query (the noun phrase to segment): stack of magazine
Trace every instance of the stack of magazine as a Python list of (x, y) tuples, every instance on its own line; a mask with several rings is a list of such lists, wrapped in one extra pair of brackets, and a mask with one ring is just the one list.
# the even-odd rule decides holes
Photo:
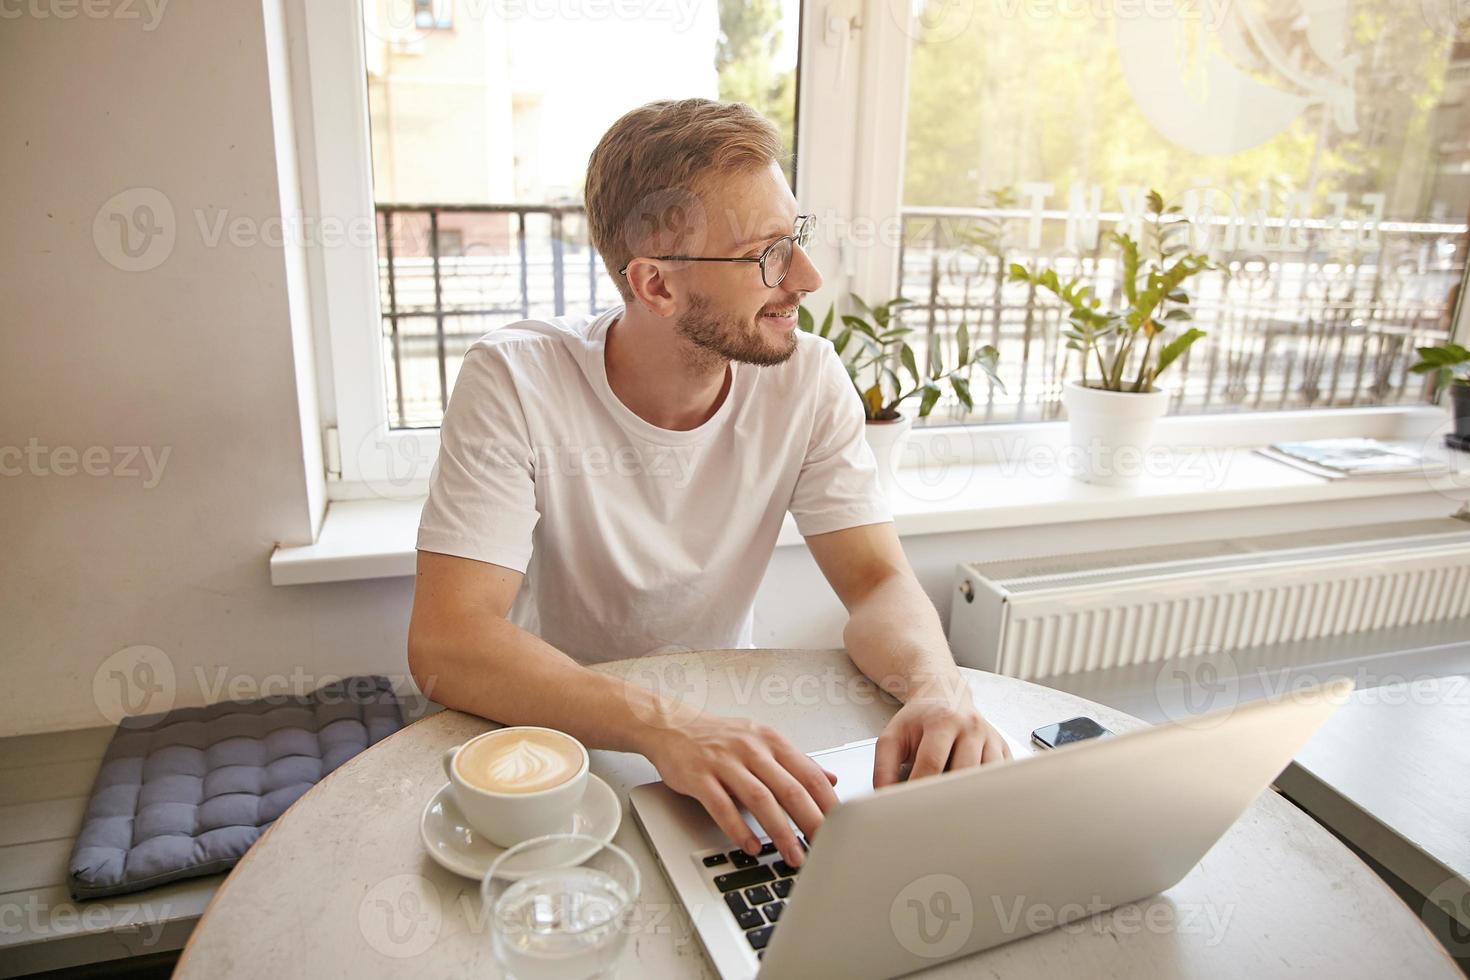
[(1450, 467), (1441, 459), (1425, 455), (1413, 449), (1388, 444), (1370, 438), (1334, 438), (1308, 441), (1275, 443), (1255, 450), (1261, 454), (1315, 475), (1336, 479), (1355, 476), (1426, 476), (1450, 472)]

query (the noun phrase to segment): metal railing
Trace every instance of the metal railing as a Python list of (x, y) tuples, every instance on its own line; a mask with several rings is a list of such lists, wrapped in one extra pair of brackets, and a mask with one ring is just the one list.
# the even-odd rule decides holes
[[(1208, 273), (1191, 280), (1195, 324), (1208, 333), (1164, 377), (1175, 414), (1393, 404), (1426, 400), (1425, 379), (1408, 371), (1416, 346), (1445, 341), (1451, 329), (1451, 297), (1465, 277), (1466, 226), (1455, 224), (1383, 222), (1371, 250), (1334, 254), (1326, 223), (1298, 222), (1276, 229), (1292, 238), (1292, 247), (1252, 253), (1239, 248), (1215, 254), (1231, 275)], [(572, 205), (380, 205), (378, 209), (384, 350), (393, 427), (438, 426), (464, 352), (476, 338), (514, 319), (557, 316), (572, 310), (597, 313), (621, 301), (587, 236), (584, 208)], [(1011, 222), (1024, 231), (1031, 213), (1001, 209), (904, 209), (900, 293), (916, 303), (901, 316), (923, 365), (930, 345), (953, 346), (958, 323), (965, 322), (973, 342), (997, 346), (1006, 393), (974, 380), (975, 411), (967, 413), (951, 393), (937, 404), (928, 424), (1004, 422), (1059, 418), (1061, 386), (1078, 368), (1060, 333), (1066, 318), (1057, 301), (1005, 280), (1009, 262), (1043, 262), (1092, 283), (1103, 298), (1120, 288), (1114, 254), (1102, 241), (1086, 251), (1047, 245), (1035, 250), (1008, 244)], [(1060, 241), (1066, 212), (1042, 212), (1042, 242)]]
[[(1257, 224), (1268, 248), (1216, 248), (1212, 256), (1226, 272), (1206, 272), (1188, 281), (1195, 325), (1207, 332), (1160, 381), (1173, 392), (1169, 411), (1176, 414), (1380, 405), (1427, 400), (1426, 379), (1407, 370), (1417, 358), (1414, 347), (1446, 341), (1452, 328), (1453, 298), (1465, 278), (1466, 230), (1465, 224), (1382, 222), (1374, 229), (1317, 220), (1267, 219)], [(1029, 210), (904, 209), (900, 293), (916, 303), (902, 317), (915, 331), (917, 362), (924, 365), (930, 344), (953, 345), (958, 324), (965, 322), (972, 342), (997, 346), (1005, 393), (976, 384), (974, 413), (965, 413), (953, 395), (940, 402), (929, 423), (1045, 420), (1060, 417), (1062, 383), (1081, 374), (1074, 352), (1065, 347), (1066, 312), (1054, 297), (1006, 280), (1010, 263), (1054, 265), (1064, 280), (1076, 276), (1117, 309), (1121, 284), (1116, 252), (1101, 234), (1091, 249), (1066, 249), (1061, 232), (1070, 215), (1060, 211), (1041, 212), (1040, 250), (1009, 244), (1028, 235)], [(1244, 239), (1241, 222), (1216, 216), (1200, 237), (1230, 244)], [(1100, 214), (1104, 231), (1122, 215)]]
[(620, 300), (586, 237), (584, 208), (578, 205), (379, 205), (377, 209), (383, 338), (389, 371), (390, 421), (394, 428), (438, 426), (463, 355), (470, 344), (488, 331), (516, 319), (564, 315), (569, 307), (596, 313)]

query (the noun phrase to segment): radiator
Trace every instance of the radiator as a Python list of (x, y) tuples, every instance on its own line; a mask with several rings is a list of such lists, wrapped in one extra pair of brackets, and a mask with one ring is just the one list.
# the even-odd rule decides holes
[(958, 663), (1028, 680), (1293, 641), (1470, 616), (1470, 523), (1449, 517), (1245, 538), (959, 565), (950, 616), (949, 641)]

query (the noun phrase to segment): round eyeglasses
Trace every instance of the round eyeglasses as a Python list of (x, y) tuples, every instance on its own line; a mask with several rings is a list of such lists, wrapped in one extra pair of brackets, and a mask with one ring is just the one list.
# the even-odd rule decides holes
[[(759, 263), (763, 284), (769, 288), (774, 288), (782, 282), (789, 271), (796, 246), (807, 248), (814, 234), (816, 222), (815, 215), (797, 215), (793, 234), (778, 239), (769, 244), (758, 257), (705, 257), (681, 255), (665, 255), (649, 257), (661, 261)], [(628, 264), (619, 270), (619, 275), (626, 276)]]

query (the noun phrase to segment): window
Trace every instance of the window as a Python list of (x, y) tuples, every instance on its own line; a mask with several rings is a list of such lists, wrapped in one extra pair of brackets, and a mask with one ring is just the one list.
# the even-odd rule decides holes
[(1208, 334), (1165, 376), (1175, 414), (1383, 405), (1426, 401), (1426, 380), (1408, 372), (1417, 346), (1446, 340), (1465, 273), (1470, 190), (1470, 48), (1455, 42), (1455, 25), (1425, 15), (1431, 6), (1393, 0), (1240, 0), (1234, 3), (1032, 0), (976, 0), (975, 5), (922, 1), (911, 31), (902, 199), (901, 294), (915, 302), (904, 318), (925, 344), (952, 345), (957, 325), (1000, 349), (1006, 394), (975, 384), (976, 411), (962, 415), (952, 394), (929, 422), (1002, 422), (1059, 418), (1061, 383), (1079, 370), (1059, 334), (1059, 305), (1005, 280), (1009, 263), (1046, 264), (1116, 295), (1120, 272), (1106, 232), (1141, 215), (1147, 190), (1156, 188), (1194, 220), (1195, 244), (1228, 270), (1191, 280), (1195, 323)]
[(447, 29), (452, 28), (451, 0), (414, 0), (414, 22), (416, 27), (430, 29)]
[[(539, 5), (528, 0), (470, 7), (453, 31), (420, 36), (409, 46), (366, 23), (373, 199), (377, 216), (378, 270), (387, 425), (393, 429), (438, 427), (466, 349), (482, 334), (515, 319), (578, 311), (597, 312), (621, 301), (588, 239), (581, 197), (586, 161), (601, 134), (623, 113), (652, 99), (701, 97), (745, 100), (774, 120), (794, 147), (799, 0), (709, 4), (649, 4), (636, 19), (621, 19), (618, 5)], [(419, 24), (430, 7), (447, 15), (448, 3), (418, 2)]]
[[(412, 497), (425, 489), (444, 405), (468, 343), (514, 318), (605, 309), (618, 295), (588, 243), (579, 196), (586, 159), (596, 140), (623, 111), (652, 99), (696, 95), (744, 99), (778, 122), (801, 162), (790, 175), (801, 208), (819, 216), (813, 256), (827, 283), (808, 303), (818, 313), (851, 290), (872, 301), (905, 295), (921, 361), (966, 322), (972, 339), (999, 347), (1005, 394), (974, 380), (975, 412), (941, 401), (928, 425), (1027, 422), (1057, 418), (1060, 384), (1077, 369), (1059, 340), (1057, 305), (1000, 280), (1008, 261), (1054, 263), (1110, 292), (1118, 276), (1105, 233), (1137, 212), (1150, 186), (1188, 208), (1213, 256), (1232, 271), (1194, 289), (1197, 323), (1210, 334), (1170, 371), (1175, 414), (1422, 404), (1427, 390), (1408, 370), (1414, 346), (1446, 338), (1465, 276), (1470, 185), (1470, 49), (1438, 5), (1376, 0), (1198, 3), (1187, 0), (947, 0), (801, 5), (799, 0), (684, 4), (650, 0), (627, 20), (625, 4), (575, 3), (363, 0), (361, 7), (287, 0), (290, 29), (305, 41), (292, 75), (309, 129), (302, 137), (303, 191), (310, 212), (368, 232), (308, 255), (320, 330), (322, 412), (340, 447), (332, 496)], [(424, 8), (452, 30), (420, 26)]]

